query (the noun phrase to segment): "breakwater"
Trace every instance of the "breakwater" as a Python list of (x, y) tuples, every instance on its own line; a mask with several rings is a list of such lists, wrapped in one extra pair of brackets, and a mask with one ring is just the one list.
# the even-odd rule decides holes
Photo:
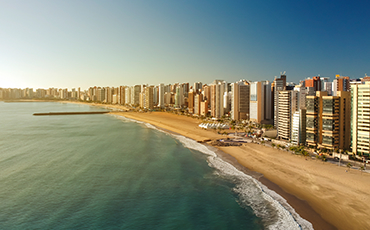
[(35, 113), (32, 115), (37, 116), (42, 116), (59, 115), (86, 115), (99, 114), (103, 114), (111, 112), (109, 111), (90, 111), (88, 112), (57, 112), (41, 113)]

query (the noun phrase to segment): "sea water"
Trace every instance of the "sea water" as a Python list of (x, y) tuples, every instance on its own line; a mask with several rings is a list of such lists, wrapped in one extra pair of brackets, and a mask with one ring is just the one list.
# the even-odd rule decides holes
[(184, 137), (160, 131), (151, 125), (112, 115), (33, 116), (34, 112), (99, 111), (104, 109), (85, 105), (40, 102), (28, 103), (0, 103), (0, 229), (312, 229), (312, 225), (303, 219), (278, 195), (261, 184), (250, 176), (239, 171), (233, 166), (219, 158), (211, 148)]

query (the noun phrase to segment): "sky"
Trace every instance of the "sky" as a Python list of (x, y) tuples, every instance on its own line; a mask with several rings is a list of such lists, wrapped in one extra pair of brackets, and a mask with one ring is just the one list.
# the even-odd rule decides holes
[(81, 0), (37, 1), (0, 0), (0, 87), (5, 88), (78, 88), (86, 89), (91, 86), (111, 86), (146, 84), (197, 82), (210, 83), (215, 79), (221, 79), (231, 83), (245, 78), (252, 81), (271, 80), (285, 70), (288, 82), (297, 82), (306, 78), (319, 75), (333, 79), (336, 74), (353, 78), (364, 77), (367, 72), (370, 76), (370, 1), (315, 1), (306, 1), (252, 1), (186, 0), (150, 1), (132, 0), (108, 1)]

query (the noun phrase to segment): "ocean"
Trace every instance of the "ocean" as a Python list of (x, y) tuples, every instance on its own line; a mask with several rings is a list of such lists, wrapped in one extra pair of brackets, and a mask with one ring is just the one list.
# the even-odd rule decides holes
[(243, 173), (217, 156), (213, 149), (182, 136), (161, 131), (151, 125), (112, 115), (35, 116), (31, 115), (36, 112), (97, 111), (105, 109), (86, 105), (57, 103), (49, 102), (26, 102), (8, 103), (0, 102), (0, 229), (168, 229), (313, 229), (311, 224), (302, 218), (278, 195), (250, 176)]

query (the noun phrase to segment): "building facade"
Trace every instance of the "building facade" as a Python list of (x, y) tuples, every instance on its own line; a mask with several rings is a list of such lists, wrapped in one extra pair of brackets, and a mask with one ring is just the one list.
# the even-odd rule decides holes
[(231, 119), (234, 120), (247, 120), (250, 118), (249, 115), (250, 110), (249, 106), (250, 100), (250, 86), (248, 82), (246, 81), (238, 81), (240, 82), (232, 83), (231, 86)]
[(351, 94), (352, 102), (351, 100), (352, 108), (351, 119), (351, 123), (352, 131), (351, 129), (352, 149), (352, 153), (358, 155), (370, 155), (370, 83), (368, 80), (365, 84), (351, 85)]

